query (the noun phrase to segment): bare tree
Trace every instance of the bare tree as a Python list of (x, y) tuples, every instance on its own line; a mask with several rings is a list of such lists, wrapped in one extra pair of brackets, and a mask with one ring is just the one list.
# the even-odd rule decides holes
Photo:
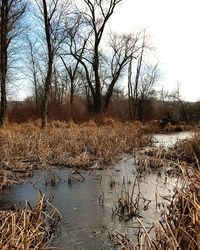
[(180, 85), (178, 82), (177, 87), (170, 95), (169, 93), (169, 100), (171, 100), (173, 106), (178, 110), (179, 114), (179, 120), (183, 120), (184, 122), (188, 122), (188, 117), (187, 113), (188, 103), (184, 101), (184, 100), (180, 93)]
[(65, 61), (63, 57), (61, 55), (61, 59), (66, 70), (68, 74), (70, 81), (70, 117), (73, 121), (74, 105), (74, 98), (75, 92), (77, 85), (81, 82), (77, 81), (81, 78), (82, 78), (82, 72), (80, 70), (79, 65), (79, 61), (76, 61), (73, 65), (72, 63), (68, 65)]
[(139, 120), (143, 120), (145, 116), (145, 103), (149, 102), (151, 99), (155, 97), (155, 85), (161, 78), (161, 74), (159, 69), (158, 64), (154, 65), (148, 65), (148, 64), (144, 66), (142, 72), (140, 76), (140, 79), (138, 93), (138, 118)]
[(27, 55), (24, 61), (26, 65), (25, 66), (27, 70), (23, 73), (31, 80), (33, 88), (35, 103), (36, 108), (39, 112), (40, 108), (40, 104), (41, 100), (40, 93), (42, 91), (39, 91), (41, 83), (41, 74), (42, 72), (39, 60), (38, 47), (37, 39), (32, 39), (28, 36), (27, 35), (26, 43), (27, 45), (25, 50)]
[[(89, 11), (85, 16), (88, 21), (88, 23), (91, 27), (93, 32), (94, 38), (92, 46), (92, 61), (89, 62), (92, 64), (92, 68), (94, 72), (95, 87), (89, 83), (90, 88), (93, 95), (94, 107), (94, 112), (98, 113), (102, 112), (102, 108), (101, 87), (101, 81), (99, 73), (100, 55), (100, 44), (106, 25), (108, 21), (112, 15), (117, 4), (123, 0), (112, 0), (108, 2), (95, 0), (96, 1), (85, 0), (84, 1), (87, 6)], [(100, 13), (100, 16), (98, 16), (98, 13)]]
[[(93, 99), (93, 110), (95, 113), (99, 113), (107, 111), (115, 85), (121, 75), (123, 70), (133, 55), (137, 51), (136, 46), (139, 37), (130, 35), (119, 35), (115, 34), (110, 36), (108, 47), (103, 39), (106, 27), (116, 7), (122, 0), (101, 1), (97, 0), (83, 0), (87, 8), (86, 12), (80, 12), (79, 20), (70, 33), (71, 37), (69, 44), (71, 53), (77, 61), (79, 61), (83, 68), (84, 69), (87, 82), (89, 88)], [(106, 78), (104, 73), (107, 71)], [(82, 18), (82, 22), (80, 22), (80, 18)], [(106, 45), (107, 49), (105, 50)]]
[(144, 65), (144, 60), (145, 52), (146, 52), (151, 49), (150, 48), (147, 41), (148, 40), (145, 31), (142, 37), (142, 42), (139, 55), (137, 61), (136, 69), (135, 78), (136, 79), (132, 80), (133, 74), (133, 58), (131, 58), (128, 69), (128, 88), (129, 108), (129, 117), (132, 119), (138, 119), (139, 105), (139, 92), (141, 88), (140, 83), (141, 85), (141, 76), (144, 72), (141, 71), (144, 70), (143, 63)]
[(50, 102), (62, 104), (65, 101), (67, 94), (69, 82), (69, 78), (65, 71), (66, 70), (60, 69), (57, 65), (53, 65), (52, 80), (52, 82), (49, 96), (49, 100)]
[(119, 35), (115, 34), (111, 36), (110, 45), (111, 51), (111, 55), (112, 53), (110, 67), (111, 72), (108, 87), (104, 98), (103, 109), (105, 111), (107, 111), (114, 88), (118, 80), (122, 74), (124, 69), (131, 60), (136, 59), (137, 54), (140, 49), (140, 45), (139, 47), (138, 42), (140, 39), (140, 35), (138, 34), (134, 35), (128, 34)]
[(131, 118), (132, 120), (133, 116), (134, 100), (133, 95), (133, 86), (132, 81), (133, 65), (133, 58), (131, 58), (129, 63), (128, 66), (128, 110), (129, 118)]
[(140, 55), (138, 59), (137, 67), (136, 72), (134, 85), (133, 98), (133, 115), (134, 119), (137, 119), (138, 117), (138, 97), (139, 81), (141, 73), (141, 69), (143, 61), (145, 46), (146, 46), (145, 43), (145, 36), (144, 34), (143, 39), (142, 46)]
[(48, 104), (49, 94), (52, 83), (53, 63), (54, 65), (55, 58), (62, 44), (65, 39), (66, 35), (64, 27), (64, 19), (66, 14), (67, 16), (68, 3), (64, 3), (58, 0), (52, 0), (48, 1), (44, 0), (38, 0), (37, 5), (40, 11), (40, 19), (42, 22), (45, 35), (44, 38), (44, 43), (46, 47), (47, 58), (46, 73), (44, 84), (44, 93), (42, 101), (41, 113), (41, 117), (42, 121), (41, 127), (45, 129), (47, 122), (47, 118)]
[(23, 29), (23, 25), (21, 23), (22, 18), (26, 10), (26, 5), (27, 7), (26, 1), (22, 0), (2, 0), (0, 4), (0, 76), (1, 94), (0, 117), (0, 126), (3, 127), (7, 119), (7, 90), (6, 92), (7, 84), (8, 65), (9, 53), (9, 49), (12, 45), (12, 41), (13, 42), (15, 38), (19, 36)]

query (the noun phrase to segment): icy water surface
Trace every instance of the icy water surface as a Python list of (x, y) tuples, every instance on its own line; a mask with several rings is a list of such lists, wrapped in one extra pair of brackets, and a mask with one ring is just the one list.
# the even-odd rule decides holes
[(188, 138), (190, 135), (191, 137), (192, 132), (188, 131), (183, 131), (185, 132), (173, 133), (159, 134), (155, 134), (154, 137), (157, 142), (155, 143), (157, 147), (158, 146), (170, 146), (174, 144), (177, 140), (180, 140)]
[[(99, 171), (93, 171), (81, 172), (85, 179), (83, 182), (79, 181), (68, 185), (68, 177), (71, 171), (67, 169), (55, 169), (51, 171), (39, 172), (25, 184), (19, 185), (7, 192), (0, 193), (0, 204), (1, 208), (7, 208), (14, 204), (21, 206), (28, 200), (32, 205), (36, 202), (38, 195), (38, 189), (48, 197), (53, 196), (53, 203), (60, 212), (62, 216), (59, 226), (59, 231), (53, 244), (60, 249), (76, 250), (83, 249), (101, 250), (114, 249), (112, 243), (108, 237), (109, 233), (116, 231), (127, 234), (134, 240), (136, 236), (139, 223), (134, 219), (126, 223), (120, 221), (118, 215), (113, 218), (112, 210), (114, 209), (121, 192), (123, 179), (131, 191), (137, 174), (133, 158), (124, 157), (120, 162), (113, 167)], [(156, 205), (164, 201), (163, 198), (169, 197), (173, 194), (173, 190), (176, 185), (176, 179), (167, 178), (163, 175), (158, 177), (156, 174), (150, 173), (145, 176), (138, 176), (139, 182), (139, 188), (136, 184), (135, 191), (136, 195), (140, 191), (143, 196), (150, 201), (147, 208), (141, 200), (140, 209), (140, 218), (147, 228), (151, 227), (153, 222), (159, 217), (161, 210), (156, 211)], [(157, 135), (155, 136), (159, 143), (169, 144), (174, 142), (178, 135), (185, 138), (189, 134), (181, 133), (172, 135)], [(51, 177), (56, 175), (56, 185), (51, 187)], [(115, 185), (112, 190), (109, 183), (115, 179)]]

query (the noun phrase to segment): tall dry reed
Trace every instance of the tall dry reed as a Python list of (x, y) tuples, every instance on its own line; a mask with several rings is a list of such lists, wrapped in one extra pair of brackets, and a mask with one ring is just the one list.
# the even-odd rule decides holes
[(97, 163), (99, 165), (103, 165), (111, 163), (119, 158), (124, 153), (133, 153), (134, 149), (139, 147), (146, 146), (150, 142), (151, 136), (143, 133), (143, 128), (140, 126), (119, 123), (110, 125), (98, 126), (91, 126), (91, 121), (88, 126), (84, 125), (79, 126), (73, 123), (62, 123), (57, 122), (49, 125), (46, 130), (42, 130), (36, 125), (32, 123), (13, 125), (5, 129), (0, 130), (0, 150), (1, 154), (0, 165), (5, 168), (9, 168), (9, 165), (12, 169), (17, 168), (36, 168), (40, 165), (50, 165), (54, 164), (70, 166), (90, 167)]
[(27, 201), (27, 203), (24, 209), (18, 209), (14, 207), (10, 210), (0, 211), (0, 249), (5, 250), (9, 250), (13, 249), (18, 250), (26, 250), (33, 249), (37, 250), (46, 249), (50, 244), (53, 238), (56, 226), (59, 220), (60, 215), (56, 208), (48, 201), (43, 194), (33, 209)]

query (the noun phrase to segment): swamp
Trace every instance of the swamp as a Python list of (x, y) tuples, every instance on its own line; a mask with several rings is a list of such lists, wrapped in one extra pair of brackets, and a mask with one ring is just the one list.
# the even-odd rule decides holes
[(119, 0), (0, 0), (0, 250), (178, 250), (200, 250), (200, 107), (199, 60), (200, 56), (199, 1)]
[[(148, 127), (137, 123), (124, 124), (109, 120), (106, 125), (97, 126), (93, 121), (79, 125), (72, 123), (63, 123), (53, 122), (44, 132), (35, 124), (12, 125), (2, 130), (0, 136), (2, 157), (1, 162), (1, 189), (0, 194), (1, 214), (1, 239), (0, 244), (2, 249), (62, 249), (175, 249), (183, 244), (191, 244), (188, 249), (198, 249), (198, 234), (193, 230), (193, 226), (199, 228), (198, 221), (198, 157), (198, 149), (195, 143), (198, 136), (197, 132), (182, 132), (153, 134)], [(189, 186), (193, 184), (195, 188)]]

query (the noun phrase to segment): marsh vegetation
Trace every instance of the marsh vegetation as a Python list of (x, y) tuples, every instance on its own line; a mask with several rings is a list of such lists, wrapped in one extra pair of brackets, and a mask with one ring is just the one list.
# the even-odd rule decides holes
[[(150, 35), (145, 30), (123, 33), (110, 31), (109, 23), (116, 10), (124, 0), (84, 0), (80, 1), (56, 0), (0, 0), (0, 7), (0, 234), (0, 248), (4, 250), (55, 249), (131, 249), (165, 250), (172, 249), (191, 250), (200, 248), (200, 203), (199, 191), (200, 183), (200, 163), (199, 102), (187, 102), (181, 95), (179, 83), (174, 90), (168, 91), (158, 86), (163, 77), (157, 59), (157, 55)], [(155, 141), (155, 133), (162, 133), (157, 138), (170, 137), (162, 134), (195, 129), (195, 133), (189, 139), (180, 134), (181, 140), (170, 144), (168, 140), (165, 145)], [(18, 84), (26, 96), (20, 101)], [(23, 90), (26, 84), (29, 95)], [(39, 191), (41, 198), (37, 200)]]
[(59, 220), (60, 215), (56, 208), (46, 199), (44, 194), (39, 194), (40, 197), (33, 208), (28, 201), (24, 204), (25, 208), (18, 208), (14, 205), (8, 210), (4, 210), (0, 211), (0, 225), (1, 229), (0, 242), (0, 246), (2, 250), (15, 249), (43, 249), (47, 248), (53, 239), (54, 231)]
[[(84, 249), (95, 242), (97, 249), (102, 244), (108, 249), (112, 249), (114, 245), (124, 249), (131, 249), (144, 247), (146, 249), (175, 249), (179, 246), (182, 250), (187, 241), (190, 250), (198, 247), (198, 221), (199, 205), (198, 190), (199, 184), (198, 179), (198, 134), (194, 133), (190, 139), (185, 139), (166, 147), (155, 147), (155, 139), (150, 132), (153, 128), (139, 123), (129, 123), (125, 124), (109, 119), (99, 125), (93, 121), (82, 124), (56, 122), (48, 125), (47, 130), (41, 130), (37, 123), (13, 124), (1, 130), (1, 148), (2, 152), (1, 165), (2, 181), (0, 198), (4, 208), (1, 215), (3, 225), (4, 218), (12, 217), (12, 210), (8, 210), (12, 204), (19, 204), (19, 210), (14, 206), (17, 212), (16, 216), (22, 216), (23, 212), (31, 213), (31, 209), (37, 201), (37, 190), (43, 190), (50, 198), (53, 193), (55, 205), (68, 223), (67, 229), (61, 217), (59, 233), (53, 236), (52, 246), (67, 247), (71, 249)], [(74, 238), (68, 242), (64, 235), (69, 235), (72, 229), (76, 237), (82, 239), (76, 243)], [(24, 210), (19, 203), (29, 200), (30, 207)], [(44, 230), (49, 230), (49, 226), (39, 227), (42, 235), (49, 234)], [(83, 233), (84, 228), (95, 223), (97, 225)], [(44, 245), (49, 244), (52, 237), (43, 239)], [(169, 138), (164, 134), (162, 138)], [(66, 203), (62, 198), (66, 196)], [(92, 241), (87, 241), (90, 236)], [(95, 219), (98, 214), (99, 220)], [(86, 216), (84, 221), (82, 216)], [(25, 183), (20, 185), (16, 183)], [(121, 165), (117, 162), (121, 161)]]

